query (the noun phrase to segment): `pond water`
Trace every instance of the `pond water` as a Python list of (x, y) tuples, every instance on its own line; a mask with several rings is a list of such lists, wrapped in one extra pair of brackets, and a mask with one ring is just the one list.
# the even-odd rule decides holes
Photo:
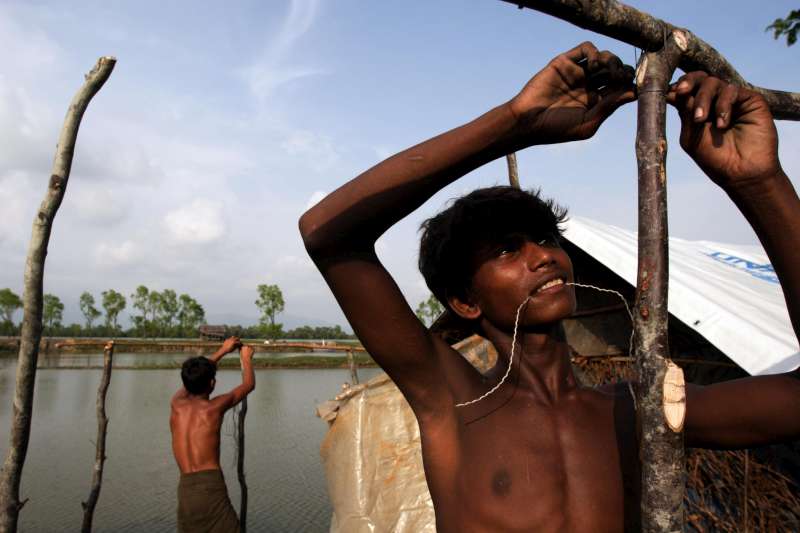
[[(328, 531), (331, 513), (318, 448), (328, 426), (314, 415), (315, 404), (334, 396), (349, 377), (347, 369), (299, 370), (256, 370), (256, 389), (250, 396), (246, 426), (246, 471), (249, 490), (248, 526), (251, 531)], [(106, 405), (109, 420), (106, 461), (103, 485), (94, 518), (94, 532), (174, 531), (178, 470), (172, 457), (168, 422), (170, 398), (181, 384), (178, 370), (114, 369)], [(95, 401), (101, 370), (59, 368), (53, 357), (43, 358), (37, 377), (31, 438), (21, 486), (21, 498), (31, 498), (20, 513), (20, 532), (79, 530), (82, 518), (81, 502), (88, 496), (95, 451), (96, 422)], [(8, 441), (16, 365), (15, 357), (0, 357), (0, 450), (5, 457)], [(233, 419), (229, 411), (223, 426), (221, 462), (234, 506), (238, 509), (239, 495), (234, 456)], [(115, 354), (116, 363), (127, 366), (185, 359), (184, 354)], [(227, 391), (241, 381), (238, 369), (221, 369), (217, 376), (217, 391)], [(101, 354), (68, 356), (94, 367), (101, 361)], [(363, 381), (377, 374), (379, 369), (361, 369), (359, 373)]]
[[(65, 353), (51, 352), (39, 354), (39, 369), (66, 368), (83, 368), (87, 369), (102, 367), (103, 363), (103, 353)], [(193, 354), (166, 352), (168, 353), (155, 353), (137, 352), (133, 353), (115, 352), (113, 358), (114, 367), (143, 367), (175, 363), (180, 364), (188, 357), (198, 355)], [(342, 357), (346, 354), (339, 352), (333, 352), (315, 351), (313, 352), (271, 352), (254, 354), (254, 361), (262, 360), (289, 359), (295, 357)], [(238, 360), (238, 355), (234, 354), (228, 357)]]

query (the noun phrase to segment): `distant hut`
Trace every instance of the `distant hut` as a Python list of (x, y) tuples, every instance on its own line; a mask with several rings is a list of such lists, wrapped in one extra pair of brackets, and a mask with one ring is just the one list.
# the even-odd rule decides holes
[[(751, 375), (786, 372), (800, 365), (800, 355), (774, 270), (759, 246), (733, 246), (703, 241), (670, 240), (669, 340), (671, 356), (684, 370), (688, 382), (708, 384)], [(320, 446), (333, 509), (331, 533), (367, 530), (364, 524), (397, 531), (434, 532), (433, 511), (422, 468), (418, 428), (411, 410), (392, 382), (383, 374), (364, 384), (353, 387), (318, 408), (318, 414), (333, 426)], [(733, 453), (687, 449), (687, 531), (800, 531), (800, 442)], [(622, 299), (615, 294), (577, 287), (578, 310), (564, 324), (575, 373), (583, 384), (594, 385), (628, 379), (634, 371), (629, 351), (632, 323)], [(633, 310), (637, 261), (636, 234), (618, 228), (575, 217), (568, 224), (563, 246), (572, 260), (576, 283), (617, 291)], [(491, 368), (497, 359), (494, 347), (447, 313), (430, 327), (482, 372)], [(388, 485), (396, 488), (391, 499), (386, 497)]]
[(198, 329), (200, 336), (201, 340), (222, 340), (226, 338), (228, 329), (226, 325), (212, 325), (204, 324), (206, 325), (201, 325)]

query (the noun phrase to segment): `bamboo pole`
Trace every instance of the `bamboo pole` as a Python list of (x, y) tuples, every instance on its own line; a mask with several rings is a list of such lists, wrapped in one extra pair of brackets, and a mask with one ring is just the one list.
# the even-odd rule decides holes
[(105, 409), (105, 402), (110, 382), (114, 347), (114, 341), (109, 341), (104, 348), (104, 362), (102, 375), (97, 395), (96, 406), (98, 424), (96, 444), (96, 453), (92, 479), (92, 483), (89, 496), (86, 502), (82, 502), (84, 513), (81, 533), (90, 533), (92, 528), (93, 515), (96, 504), (99, 498), (102, 482), (104, 463), (106, 459), (105, 451), (108, 420)]
[(248, 502), (248, 488), (246, 482), (244, 467), (245, 445), (245, 419), (248, 407), (246, 396), (242, 401), (237, 419), (238, 430), (237, 431), (237, 473), (240, 486), (240, 509), (239, 513), (240, 529), (240, 533), (246, 533), (247, 512)]
[(112, 57), (101, 57), (85, 78), (85, 82), (72, 99), (60, 133), (48, 188), (34, 219), (24, 275), (23, 318), (20, 338), (12, 421), (8, 451), (5, 458), (0, 479), (0, 533), (16, 532), (19, 512), (24, 503), (19, 496), (21, 477), (29, 441), (36, 369), (42, 330), (42, 310), (44, 265), (53, 221), (64, 196), (70, 173), (79, 126), (84, 113), (94, 95), (101, 89), (113, 70), (116, 60)]
[(666, 94), (669, 82), (680, 58), (680, 50), (671, 34), (662, 51), (645, 53), (637, 71), (638, 107), (636, 146), (639, 180), (638, 259), (637, 286), (634, 319), (634, 349), (638, 374), (636, 401), (637, 409), (637, 423), (640, 433), (640, 456), (642, 472), (642, 492), (641, 496), (642, 532), (673, 532), (682, 530), (684, 522), (683, 499), (685, 491), (683, 433), (670, 430), (664, 416), (664, 383), (669, 359), (668, 336), (668, 239), (666, 183)]
[(621, 41), (651, 52), (661, 49), (667, 36), (674, 33), (682, 53), (678, 66), (685, 71), (702, 70), (731, 83), (749, 88), (761, 94), (766, 100), (775, 119), (790, 120), (800, 120), (800, 94), (763, 88), (751, 84), (741, 76), (725, 57), (710, 45), (686, 29), (680, 28), (615, 0), (503, 0), (521, 8), (526, 7), (554, 16), (580, 27)]

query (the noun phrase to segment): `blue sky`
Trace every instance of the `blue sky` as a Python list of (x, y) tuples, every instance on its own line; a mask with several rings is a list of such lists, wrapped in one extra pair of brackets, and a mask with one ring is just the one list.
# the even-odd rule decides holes
[[(33, 215), (44, 193), (59, 129), (69, 100), (99, 55), (116, 55), (118, 66), (85, 115), (66, 197), (56, 219), (46, 266), (45, 290), (62, 297), (67, 322), (79, 321), (78, 294), (113, 288), (129, 295), (138, 284), (190, 293), (204, 305), (210, 322), (256, 321), (256, 284), (277, 283), (285, 292), (285, 323), (345, 323), (332, 296), (304, 252), (295, 226), (301, 213), (324, 194), (393, 153), (471, 119), (512, 97), (550, 58), (588, 38), (632, 64), (634, 48), (579, 29), (557, 19), (496, 0), (380, 2), (348, 0), (275, 0), (267, 2), (3, 2), (0, 10), (0, 139), (4, 148), (0, 166), (0, 285), (21, 293), (24, 261)], [(518, 155), (522, 180), (569, 206), (574, 214), (632, 229), (636, 223), (635, 105), (616, 112), (591, 141), (530, 149)], [(692, 30), (725, 54), (749, 81), (766, 87), (800, 90), (800, 45), (788, 48), (763, 30), (771, 21), (797, 7), (795, 1), (750, 2), (630, 2), (638, 8)], [(682, 238), (753, 244), (755, 236), (724, 195), (695, 168), (677, 145), (676, 115), (670, 111), (669, 193), (671, 234)], [(476, 187), (505, 182), (505, 163), (492, 163), (451, 185), (380, 239), (377, 250), (413, 307), (428, 293), (415, 267), (419, 223), (454, 197)], [(779, 122), (782, 162), (790, 176), (800, 176), (800, 125)]]

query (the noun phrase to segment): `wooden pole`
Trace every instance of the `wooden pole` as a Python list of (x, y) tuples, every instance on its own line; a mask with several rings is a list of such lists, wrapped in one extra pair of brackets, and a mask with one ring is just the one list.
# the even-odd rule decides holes
[(642, 532), (682, 532), (684, 521), (683, 500), (685, 488), (683, 434), (671, 430), (666, 423), (664, 412), (664, 385), (669, 359), (668, 334), (668, 243), (666, 181), (666, 94), (671, 77), (680, 56), (680, 51), (670, 35), (663, 50), (644, 54), (637, 73), (638, 105), (636, 148), (639, 178), (638, 260), (637, 286), (634, 319), (634, 349), (638, 373), (637, 398), (637, 425), (640, 431), (640, 454), (642, 473), (642, 493), (641, 498)]
[(36, 370), (42, 329), (43, 276), (46, 255), (53, 221), (64, 196), (70, 174), (76, 139), (81, 119), (93, 96), (101, 89), (113, 70), (116, 60), (112, 57), (101, 57), (85, 78), (85, 82), (72, 99), (59, 137), (48, 189), (34, 219), (24, 275), (23, 318), (20, 339), (10, 441), (0, 477), (0, 533), (16, 532), (19, 512), (24, 504), (19, 497), (19, 488), (29, 441)]
[(240, 510), (239, 517), (241, 533), (246, 533), (247, 512), (248, 500), (248, 488), (246, 482), (244, 467), (245, 447), (245, 419), (248, 407), (246, 396), (242, 401), (237, 419), (237, 469), (238, 479), (240, 486)]
[(354, 355), (352, 351), (348, 351), (347, 356), (349, 367), (351, 379), (351, 384), (355, 385), (359, 384), (359, 380), (357, 368), (357, 365), (355, 361)]
[(520, 184), (519, 180), (517, 160), (515, 151), (506, 156), (508, 168), (509, 184), (510, 186), (515, 188), (520, 189)]
[(621, 41), (641, 49), (652, 51), (661, 49), (667, 36), (675, 34), (682, 52), (678, 66), (685, 71), (702, 70), (731, 83), (749, 88), (761, 94), (766, 100), (775, 119), (800, 120), (800, 94), (763, 88), (753, 85), (743, 78), (722, 54), (690, 31), (675, 26), (616, 0), (503, 0), (521, 8), (525, 7), (549, 14), (578, 26)]
[(743, 489), (744, 494), (743, 503), (743, 532), (748, 533), (749, 529), (748, 510), (748, 496), (749, 474), (749, 450), (744, 451), (744, 470), (743, 474), (744, 478)]
[(82, 502), (84, 513), (81, 533), (90, 533), (92, 528), (93, 513), (100, 494), (104, 465), (106, 458), (105, 450), (108, 420), (105, 409), (105, 402), (110, 382), (114, 347), (114, 341), (109, 341), (104, 348), (104, 361), (102, 375), (97, 395), (96, 406), (98, 426), (96, 444), (96, 453), (90, 493), (86, 502)]

